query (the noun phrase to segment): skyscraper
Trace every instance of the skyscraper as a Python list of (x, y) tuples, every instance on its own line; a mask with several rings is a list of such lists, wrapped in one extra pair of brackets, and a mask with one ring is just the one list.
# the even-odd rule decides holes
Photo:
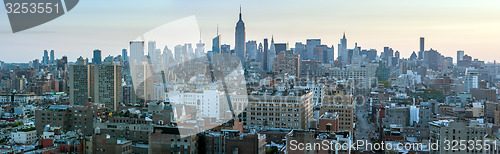
[[(321, 45), (321, 39), (307, 39), (306, 42), (306, 47), (307, 53), (306, 55), (302, 55), (304, 56), (303, 58), (304, 60), (308, 60), (313, 59), (318, 60), (316, 56), (314, 54), (314, 48), (319, 45)], [(279, 50), (278, 51), (279, 53)]]
[(205, 51), (205, 43), (202, 43), (201, 38), (200, 39), (199, 43), (196, 44), (195, 55), (195, 57), (202, 57), (204, 55)]
[(264, 58), (263, 52), (264, 54), (263, 49), (263, 44), (261, 43), (259, 43), (257, 50), (257, 60), (255, 61), (261, 62), (261, 67), (263, 66), (262, 62), (263, 56)]
[(93, 52), (93, 54), (92, 63), (96, 65), (100, 65), (101, 63), (101, 50), (97, 49), (96, 48)]
[(273, 69), (274, 64), (274, 60), (276, 56), (276, 51), (274, 43), (274, 37), (272, 37), (270, 48), (267, 54), (267, 59), (268, 57), (267, 62), (268, 60), (267, 65), (267, 69), (268, 71), (272, 71)]
[(360, 49), (360, 47), (359, 49), (356, 42), (355, 44), (355, 48), (353, 50), (352, 60), (352, 64), (360, 65), (361, 63), (361, 57), (359, 53)]
[(186, 60), (188, 60), (194, 57), (194, 50), (191, 43), (187, 43), (185, 44), (186, 48), (186, 52), (184, 56)]
[(338, 56), (340, 61), (341, 59), (341, 61), (344, 66), (348, 64), (348, 57), (347, 44), (347, 40), (344, 32), (342, 40), (341, 38), (340, 40), (340, 44), (338, 46)]
[(122, 49), (122, 60), (124, 61), (128, 61), (127, 49)]
[(248, 41), (246, 44), (246, 52), (249, 60), (253, 60), (257, 59), (257, 43), (254, 39), (254, 41)]
[(432, 48), (428, 51), (425, 51), (424, 56), (424, 61), (426, 65), (427, 65), (429, 69), (431, 69), (435, 71), (440, 71), (440, 68), (439, 70), (442, 61), (441, 58), (441, 54), (437, 51), (432, 49)]
[(295, 45), (295, 50), (294, 52), (295, 54), (304, 55), (306, 54), (306, 46), (301, 42), (296, 42)]
[(463, 50), (459, 50), (458, 52), (457, 50), (457, 63), (460, 61), (462, 61), (464, 56), (464, 51)]
[(53, 64), (54, 62), (55, 57), (54, 50), (51, 50), (50, 53), (50, 64)]
[(47, 64), (49, 63), (49, 58), (48, 51), (46, 50), (44, 50), (44, 55), (42, 61), (42, 63), (46, 65)]
[(69, 70), (70, 98), (70, 105), (83, 105), (89, 101), (89, 69), (89, 65), (87, 65), (87, 61), (81, 57), (77, 59), (77, 64), (69, 66)]
[(267, 71), (268, 69), (268, 39), (266, 38), (264, 39), (263, 48), (263, 61), (262, 59), (263, 63), (263, 69)]
[(420, 50), (418, 55), (418, 59), (424, 59), (425, 49), (424, 43), (425, 41), (424, 37), (420, 37)]
[(148, 41), (148, 50), (147, 48), (148, 52), (148, 55), (150, 58), (158, 56), (156, 55), (155, 54), (156, 46), (156, 42), (154, 41)]
[(239, 19), (236, 25), (235, 32), (235, 52), (240, 59), (240, 60), (245, 61), (246, 59), (246, 51), (245, 42), (246, 38), (244, 22), (242, 21), (241, 6), (240, 7)]
[(212, 48), (212, 52), (215, 53), (221, 53), (221, 34), (220, 36), (217, 32), (217, 36), (213, 39)]
[(121, 96), (121, 65), (115, 65), (112, 60), (112, 57), (107, 57), (101, 65), (97, 65), (93, 67), (93, 73), (94, 85), (92, 86), (94, 89), (93, 99), (95, 103), (104, 103), (108, 111), (116, 111), (117, 107), (121, 101), (122, 97)]
[(141, 62), (144, 56), (144, 41), (131, 41), (130, 44), (130, 50), (129, 48), (130, 53), (130, 57), (129, 61), (132, 61)]
[(471, 90), (479, 87), (479, 75), (480, 75), (479, 71), (473, 68), (467, 68), (465, 74), (466, 74), (465, 79), (465, 89), (467, 93), (470, 93)]
[(184, 56), (186, 52), (187, 54), (187, 49), (186, 47), (188, 46), (182, 45), (178, 45), (174, 47), (174, 57), (177, 62), (179, 62), (179, 63), (184, 61), (185, 60)]
[(229, 53), (230, 55), (231, 52), (230, 45), (226, 44), (224, 44), (220, 46), (220, 50), (221, 52), (219, 53)]

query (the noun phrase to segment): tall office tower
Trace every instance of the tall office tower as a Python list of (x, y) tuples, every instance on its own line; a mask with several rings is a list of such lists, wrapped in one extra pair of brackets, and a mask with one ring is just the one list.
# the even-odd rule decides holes
[(266, 71), (268, 71), (268, 39), (266, 38), (264, 39), (263, 48), (263, 64), (262, 68)]
[(439, 69), (441, 65), (442, 60), (441, 59), (441, 54), (435, 50), (431, 49), (429, 51), (425, 51), (424, 56), (424, 61), (426, 65), (427, 65), (429, 69), (431, 69), (435, 71), (440, 71)]
[(129, 61), (135, 61), (137, 63), (143, 62), (142, 61), (144, 57), (144, 41), (131, 41), (130, 44), (130, 50), (129, 48), (130, 53), (130, 57)]
[(418, 59), (418, 57), (416, 53), (415, 52), (414, 50), (409, 59), (410, 60), (414, 60)]
[(274, 64), (274, 60), (276, 56), (276, 51), (274, 43), (274, 37), (272, 37), (270, 48), (267, 54), (267, 69), (268, 71), (272, 71), (273, 69)]
[(178, 45), (174, 47), (174, 57), (176, 61), (180, 63), (181, 62), (183, 62), (183, 56), (185, 52), (186, 54), (186, 50), (187, 52), (186, 46)]
[(165, 65), (168, 67), (172, 66), (176, 64), (172, 51), (169, 49), (167, 45), (165, 45), (163, 52), (163, 58), (165, 62)]
[(366, 54), (367, 56), (366, 57), (371, 61), (372, 61), (376, 60), (377, 54), (377, 50), (375, 49), (371, 49), (369, 50), (368, 50)]
[(424, 37), (420, 37), (420, 50), (418, 55), (418, 59), (422, 59), (420, 60), (424, 59), (424, 54), (425, 54), (424, 50), (425, 52), (425, 47), (424, 45), (425, 39)]
[(326, 63), (331, 63), (332, 65), (335, 60), (334, 50), (334, 46), (332, 44), (332, 46), (327, 48), (326, 55), (328, 56), (325, 56), (326, 60), (325, 58)]
[(306, 46), (301, 42), (296, 42), (295, 45), (295, 49), (294, 54), (298, 54), (301, 55), (301, 56), (306, 54), (306, 48), (305, 50)]
[(201, 57), (204, 55), (205, 51), (205, 43), (202, 43), (201, 38), (199, 42), (199, 43), (196, 44), (195, 55), (196, 58)]
[(321, 39), (307, 39), (306, 42), (306, 46), (307, 54), (303, 55), (304, 56), (303, 59), (306, 60), (316, 59), (317, 61), (317, 57), (315, 56), (314, 55), (314, 47), (317, 47), (315, 46), (321, 45)]
[(148, 46), (147, 51), (149, 52), (147, 52), (149, 57), (152, 58), (152, 57), (156, 57), (158, 55), (155, 55), (156, 46), (156, 42), (154, 41), (148, 41)]
[(51, 50), (50, 53), (50, 64), (53, 64), (55, 61), (55, 57), (54, 50)]
[(463, 50), (459, 50), (458, 52), (457, 50), (457, 63), (460, 61), (462, 61), (464, 56), (464, 51)]
[(77, 59), (77, 64), (69, 66), (69, 70), (70, 98), (70, 105), (83, 105), (88, 102), (89, 102), (89, 94), (90, 90), (89, 83), (89, 65), (87, 65), (87, 61), (81, 57)]
[(394, 52), (392, 48), (388, 47), (384, 47), (384, 54), (383, 59), (388, 60), (392, 58), (394, 54)]
[(220, 46), (220, 49), (221, 53), (229, 53), (230, 55), (231, 52), (230, 45), (226, 44), (224, 44)]
[(313, 48), (313, 52), (314, 58), (313, 60), (315, 60), (319, 62), (325, 64), (323, 63), (328, 63), (328, 50), (330, 50), (328, 46), (326, 45), (317, 45), (317, 46)]
[(353, 49), (353, 53), (352, 57), (351, 64), (357, 65), (361, 65), (361, 57), (359, 53), (360, 51), (360, 47), (359, 49), (356, 42), (355, 44), (355, 48)]
[(192, 59), (194, 56), (194, 50), (191, 43), (187, 43), (185, 44), (186, 48), (186, 52), (184, 56), (186, 59), (187, 60)]
[(118, 106), (122, 99), (121, 92), (121, 78), (122, 74), (120, 65), (115, 65), (112, 60), (112, 57), (107, 57), (101, 65), (95, 65), (93, 68), (93, 72), (94, 86), (90, 86), (94, 88), (94, 95), (93, 99), (95, 103), (101, 103), (105, 104), (107, 111), (116, 111)]
[(391, 58), (391, 66), (394, 67), (398, 65), (399, 63), (400, 53), (401, 52), (397, 51), (394, 53), (394, 57)]
[(213, 39), (212, 48), (212, 53), (221, 53), (221, 35), (217, 34), (217, 36)]
[(93, 52), (93, 54), (92, 63), (96, 65), (100, 65), (101, 63), (101, 50), (97, 49), (96, 48)]
[(286, 43), (275, 43), (274, 45), (275, 47), (276, 55), (279, 53), (283, 53), (288, 50), (288, 44)]
[[(264, 54), (263, 49), (263, 44), (261, 43), (259, 43), (257, 51), (257, 60), (255, 61), (262, 62), (263, 56), (264, 58), (263, 52)], [(262, 68), (262, 63), (260, 63), (261, 65)]]
[(347, 41), (345, 34), (344, 32), (342, 40), (341, 38), (340, 40), (340, 44), (338, 46), (338, 57), (340, 61), (341, 61), (344, 66), (348, 64), (349, 59), (348, 58)]
[(254, 39), (253, 41), (248, 41), (246, 44), (246, 52), (249, 60), (256, 60), (257, 58), (257, 43)]
[(281, 76), (285, 74), (287, 74), (293, 76), (299, 77), (300, 73), (300, 64), (301, 62), (300, 55), (291, 53), (293, 52), (288, 52), (280, 53), (279, 53), (276, 59), (273, 67), (273, 71), (277, 73)]
[(49, 64), (49, 58), (48, 51), (46, 50), (44, 50), (44, 55), (42, 61), (42, 63), (46, 65), (47, 64)]
[(127, 49), (122, 49), (122, 60), (124, 61), (128, 61)]
[(123, 85), (122, 88), (122, 100), (123, 104), (128, 105), (132, 105), (136, 104), (136, 102), (137, 98), (136, 98), (134, 89), (133, 89), (132, 85)]
[(466, 92), (469, 93), (470, 93), (472, 89), (477, 88), (479, 88), (479, 78), (480, 74), (478, 70), (473, 68), (468, 68), (466, 69), (465, 84)]
[(407, 74), (408, 68), (408, 63), (407, 59), (402, 59), (399, 64), (400, 72), (400, 74)]
[[(58, 70), (63, 70), (65, 73), (68, 69), (68, 65), (67, 67), (68, 64), (68, 61), (66, 56), (63, 56), (61, 59), (57, 60), (56, 65)], [(66, 89), (65, 87), (64, 89)]]
[(235, 32), (235, 51), (236, 55), (240, 58), (241, 61), (245, 61), (246, 59), (246, 48), (245, 46), (246, 36), (244, 22), (242, 21), (241, 6), (240, 7), (239, 19), (236, 25)]

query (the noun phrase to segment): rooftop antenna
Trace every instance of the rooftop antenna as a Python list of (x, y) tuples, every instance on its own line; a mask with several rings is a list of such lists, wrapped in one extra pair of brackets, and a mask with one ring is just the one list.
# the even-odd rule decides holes
[(217, 23), (217, 36), (219, 36), (219, 27)]

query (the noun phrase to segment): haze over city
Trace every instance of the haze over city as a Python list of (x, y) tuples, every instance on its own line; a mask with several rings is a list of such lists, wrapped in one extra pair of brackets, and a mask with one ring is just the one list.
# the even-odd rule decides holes
[[(78, 0), (39, 0), (35, 1), (3, 0), (10, 23), (0, 23), (0, 153), (92, 153), (96, 154), (123, 153), (151, 154), (158, 153), (236, 153), (272, 154), (331, 153), (341, 154), (414, 153), (446, 154), (450, 153), (500, 153), (500, 64), (496, 62), (498, 28), (497, 16), (500, 12), (495, 1), (382, 1), (250, 1), (99, 1), (85, 0), (78, 5)], [(40, 25), (37, 20), (49, 22)], [(47, 11), (56, 8), (56, 13)]]
[(455, 0), (433, 1), (370, 1), (366, 0), (354, 1), (318, 1), (314, 2), (302, 1), (231, 1), (209, 2), (203, 1), (194, 3), (182, 1), (152, 1), (145, 3), (137, 3), (133, 1), (99, 1), (90, 0), (81, 2), (75, 9), (63, 16), (45, 24), (22, 32), (13, 34), (10, 29), (9, 21), (5, 13), (0, 13), (0, 43), (2, 47), (0, 60), (7, 62), (27, 62), (34, 59), (41, 59), (43, 50), (55, 50), (58, 57), (66, 55), (70, 61), (75, 61), (78, 56), (90, 57), (93, 49), (100, 48), (104, 55), (118, 55), (123, 48), (127, 48), (129, 41), (149, 30), (163, 24), (193, 15), (197, 18), (203, 41), (211, 47), (211, 39), (216, 36), (217, 24), (222, 38), (222, 43), (234, 46), (234, 21), (237, 20), (238, 6), (242, 5), (243, 18), (246, 24), (247, 40), (256, 40), (260, 43), (263, 38), (270, 38), (274, 35), (276, 42), (283, 43), (289, 42), (291, 48), (296, 41), (305, 43), (306, 39), (318, 38), (322, 40), (323, 44), (336, 46), (344, 31), (349, 39), (348, 47), (353, 48), (356, 41), (361, 48), (382, 50), (385, 45), (401, 52), (401, 56), (408, 58), (412, 52), (419, 50), (419, 37), (426, 37), (426, 50), (432, 48), (447, 56), (454, 56), (457, 50), (465, 50), (470, 56), (486, 61), (494, 61), (496, 57), (492, 56), (500, 46), (496, 39), (500, 32), (497, 28), (500, 24), (497, 20), (500, 15), (500, 9), (495, 8), (500, 2), (492, 0), (476, 1)]

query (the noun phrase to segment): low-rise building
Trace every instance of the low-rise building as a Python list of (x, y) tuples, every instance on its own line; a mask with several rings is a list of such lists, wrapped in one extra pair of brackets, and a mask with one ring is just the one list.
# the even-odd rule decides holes
[[(191, 154), (198, 153), (198, 135), (194, 134), (193, 135), (181, 136), (178, 128), (174, 127), (155, 127), (153, 133), (150, 133), (149, 138), (149, 144), (148, 153), (187, 153)], [(182, 129), (187, 129), (186, 127)]]
[(132, 142), (130, 141), (124, 140), (120, 140), (116, 138), (111, 138), (109, 135), (105, 134), (103, 135), (100, 134), (96, 135), (94, 139), (94, 143), (93, 147), (94, 147), (93, 153), (100, 154), (117, 153), (128, 154), (132, 153)]
[(246, 123), (248, 127), (270, 127), (279, 128), (302, 129), (304, 130), (308, 128), (308, 122), (313, 119), (312, 92), (311, 92), (300, 95), (249, 95), (248, 101), (247, 116), (247, 123)]
[(199, 145), (200, 153), (265, 153), (266, 136), (262, 134), (256, 133), (253, 131), (249, 133), (241, 133), (237, 130), (223, 130), (220, 132), (207, 132), (200, 135), (200, 141)]
[(28, 129), (24, 130), (19, 130), (16, 132), (12, 132), (11, 134), (11, 138), (14, 143), (29, 144), (35, 143), (35, 142), (37, 138), (36, 134), (36, 130), (31, 129)]
[(482, 150), (473, 149), (461, 150), (451, 150), (453, 149), (445, 150), (444, 148), (446, 144), (444, 143), (447, 142), (458, 141), (463, 140), (467, 141), (474, 140), (474, 141), (483, 140), (485, 135), (491, 131), (491, 125), (487, 124), (482, 124), (475, 121), (467, 122), (463, 121), (443, 120), (429, 122), (430, 126), (430, 142), (435, 143), (437, 142), (440, 148), (436, 151), (432, 149), (430, 153), (435, 154), (440, 153), (438, 154), (455, 153), (481, 153)]
[(59, 127), (63, 132), (81, 130), (83, 134), (90, 135), (93, 133), (94, 127), (94, 122), (105, 121), (106, 117), (105, 109), (103, 104), (88, 103), (84, 106), (71, 106), (53, 105), (46, 109), (38, 110), (35, 111), (35, 126), (37, 129), (37, 134), (42, 134), (44, 129), (47, 125)]

